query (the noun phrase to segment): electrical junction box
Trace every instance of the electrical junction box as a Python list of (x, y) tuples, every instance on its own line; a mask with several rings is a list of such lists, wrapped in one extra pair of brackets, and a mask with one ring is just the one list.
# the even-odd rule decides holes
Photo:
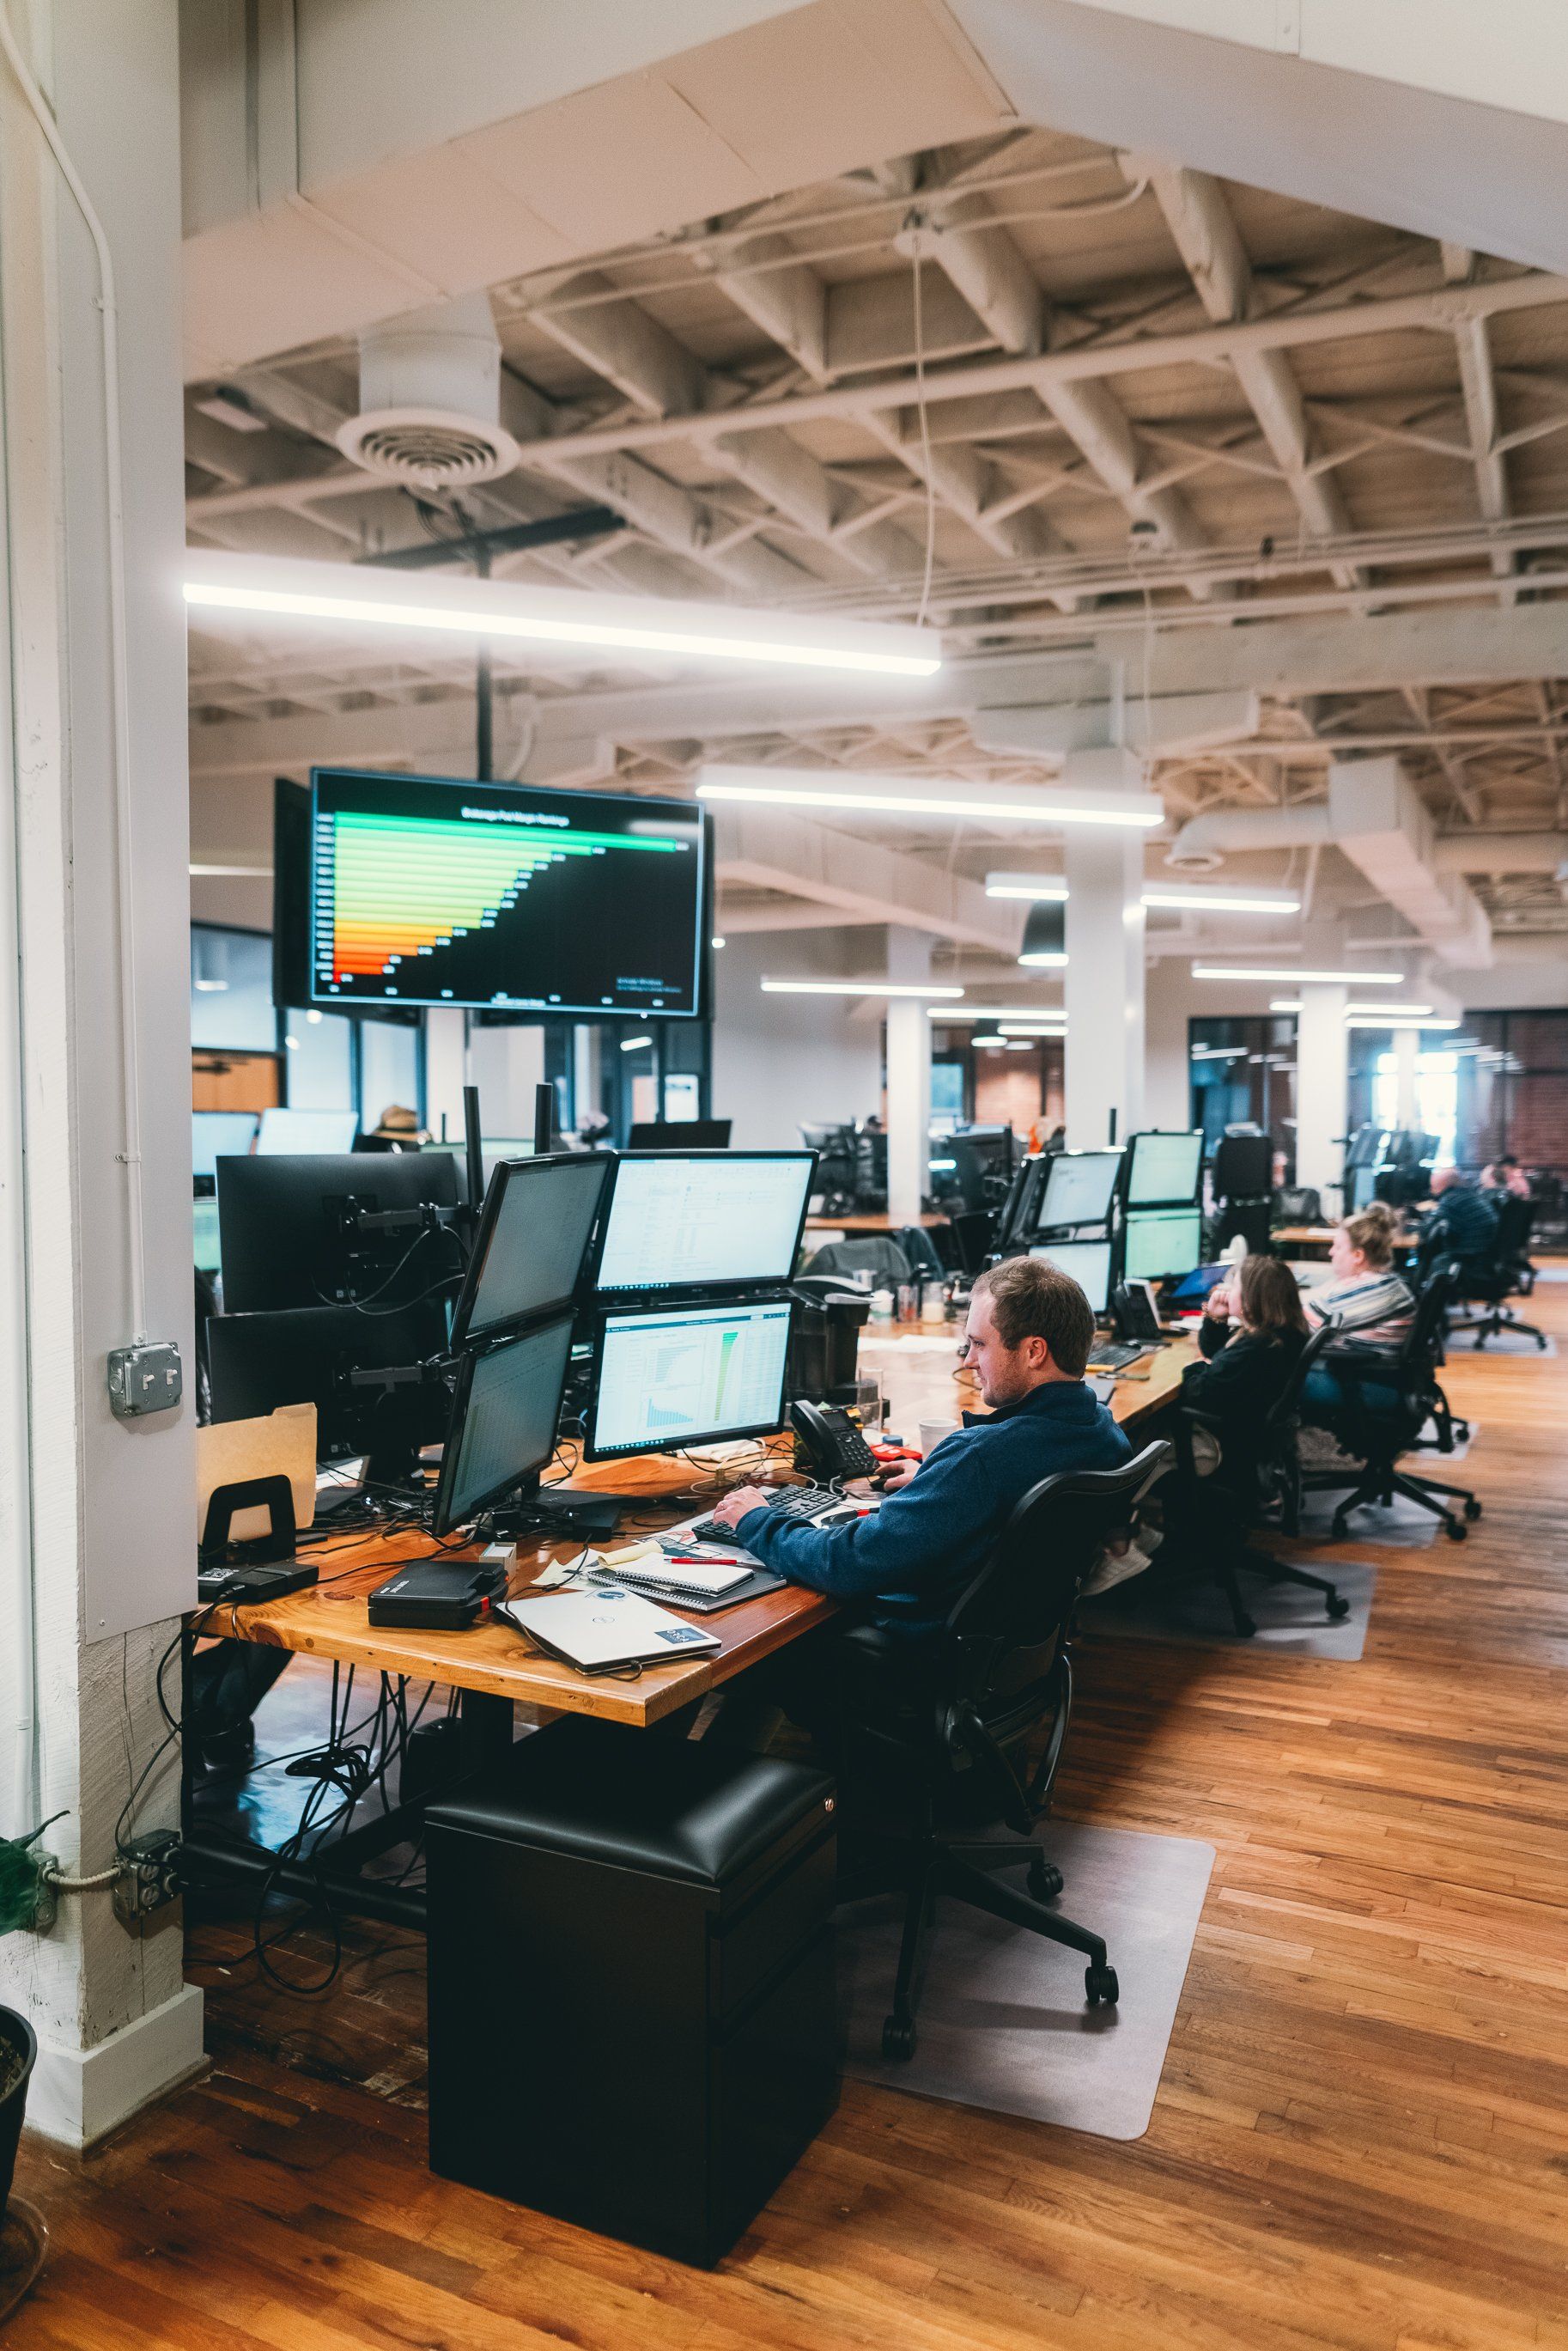
[(108, 1384), (111, 1407), (118, 1417), (130, 1418), (171, 1409), (180, 1403), (182, 1394), (182, 1369), (177, 1343), (150, 1343), (110, 1351), (108, 1359)]

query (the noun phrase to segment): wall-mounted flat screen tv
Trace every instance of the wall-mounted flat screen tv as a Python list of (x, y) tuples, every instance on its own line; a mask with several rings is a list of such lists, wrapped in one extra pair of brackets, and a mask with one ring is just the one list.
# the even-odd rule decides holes
[(308, 844), (309, 1001), (344, 1010), (441, 1004), (535, 1015), (697, 1017), (702, 1008), (711, 863), (706, 813), (690, 801), (320, 768), (312, 771)]

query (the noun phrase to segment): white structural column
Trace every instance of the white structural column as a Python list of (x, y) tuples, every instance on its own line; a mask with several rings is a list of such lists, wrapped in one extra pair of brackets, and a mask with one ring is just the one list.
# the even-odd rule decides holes
[[(7, 64), (0, 60), (0, 527), (7, 557), (0, 591), (6, 662), (0, 674), (0, 1835), (26, 1834), (55, 1814), (43, 1843), (72, 1875), (112, 1867), (121, 1813), (127, 1835), (171, 1826), (177, 1818), (178, 1760), (156, 1708), (154, 1671), (195, 1597), (187, 941), (189, 898), (183, 627), (175, 586), (182, 545), (178, 60), (175, 0), (39, 0), (9, 12), (109, 241), (119, 327), (119, 402), (106, 403), (105, 287), (91, 239)], [(182, 1984), (180, 1911), (171, 1907), (134, 1937), (101, 1893), (64, 1896), (53, 1928), (0, 1940), (0, 1999), (29, 2015), (41, 2043), (26, 2121), (69, 2143), (92, 2140), (202, 2064), (201, 1993)], [(184, 1404), (127, 1424), (110, 1413), (106, 1360), (140, 1333), (179, 1344), (186, 1371)], [(118, 658), (109, 590), (121, 542), (126, 586), (124, 660)], [(110, 493), (110, 417), (125, 449), (122, 543)], [(140, 1113), (140, 1217), (127, 1163), (134, 1102)], [(120, 1022), (129, 1010), (138, 1076), (130, 1086)]]
[(467, 1015), (461, 1008), (443, 1007), (428, 1007), (425, 1012), (425, 1118), (431, 1134), (461, 1144), (464, 1134), (463, 1088), (468, 1080)]
[(1400, 1131), (1408, 1132), (1417, 1128), (1417, 1077), (1421, 1041), (1419, 1031), (1412, 1028), (1395, 1030), (1393, 1040), (1396, 1082), (1396, 1125)]
[[(928, 1181), (931, 1048), (928, 1002), (919, 998), (891, 998), (887, 1004), (886, 1052), (888, 1123), (888, 1214), (896, 1226), (918, 1222)], [(923, 933), (890, 928), (888, 935), (888, 971), (890, 980), (904, 984), (919, 983), (929, 976), (929, 938)]]
[(1296, 1113), (1296, 1182), (1318, 1189), (1331, 1213), (1342, 1181), (1343, 1151), (1340, 1140), (1346, 1127), (1348, 1057), (1345, 1010), (1348, 991), (1344, 984), (1303, 983), (1299, 991), (1302, 1008), (1298, 1021)]
[[(1064, 846), (1067, 887), (1064, 992), (1066, 1024), (1064, 1092), (1068, 1145), (1073, 1149), (1103, 1147), (1114, 1128), (1118, 1142), (1142, 1123), (1145, 1056), (1145, 914), (1143, 905), (1143, 835), (1130, 829), (1081, 827), (1067, 830)], [(1063, 787), (1116, 784), (1124, 789), (1143, 788), (1139, 764), (1121, 752), (1098, 751), (1065, 761)]]

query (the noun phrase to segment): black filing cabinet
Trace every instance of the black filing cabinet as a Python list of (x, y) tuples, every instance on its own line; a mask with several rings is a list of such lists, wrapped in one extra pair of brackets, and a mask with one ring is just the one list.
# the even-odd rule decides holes
[(836, 1848), (833, 1782), (811, 1768), (600, 1722), (566, 1719), (522, 1740), (501, 1768), (471, 1781), (428, 1811), (431, 2166), (437, 2173), (697, 2264), (715, 2262), (744, 2230), (833, 2110), (837, 2085), (832, 1927)]

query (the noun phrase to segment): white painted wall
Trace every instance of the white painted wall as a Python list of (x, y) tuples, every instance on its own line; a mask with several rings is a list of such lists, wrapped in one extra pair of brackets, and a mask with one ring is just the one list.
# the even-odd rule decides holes
[(732, 1144), (760, 1149), (798, 1146), (798, 1123), (845, 1122), (880, 1111), (883, 1077), (880, 1012), (856, 1014), (851, 999), (763, 995), (758, 984), (763, 975), (831, 976), (879, 967), (884, 939), (881, 930), (825, 931), (805, 933), (732, 935), (714, 957), (716, 1016), (712, 1036), (712, 1114), (732, 1119)]
[[(0, 1834), (61, 1813), (47, 1842), (68, 1866), (105, 1867), (132, 1777), (161, 1741), (152, 1669), (194, 1593), (193, 1420), (191, 1406), (130, 1426), (114, 1420), (106, 1399), (106, 1353), (131, 1333), (119, 1055), (100, 316), (91, 248), (8, 72), (0, 68), (0, 278), (5, 517), (8, 573), (6, 690), (16, 696), (0, 726), (0, 902), (19, 908), (21, 991), (0, 1031), (0, 1185), (6, 1205), (0, 1468), (0, 1646), (11, 1712), (36, 1665), (36, 1787), (0, 1789)], [(176, 37), (173, 0), (37, 0), (26, 16), (35, 62), (62, 132), (108, 227), (119, 281), (130, 669), (129, 707), (149, 1330), (192, 1353), (184, 643), (176, 585), (183, 535), (179, 332)], [(201, 1993), (182, 1987), (179, 1912), (141, 1940), (125, 1933), (103, 1896), (66, 1898), (52, 1933), (0, 1942), (0, 1995), (29, 2012), (41, 2042), (28, 2121), (67, 2140), (94, 2137), (201, 2061)], [(175, 1773), (166, 1767), (148, 1783), (136, 1824), (163, 1826), (176, 1815)]]

